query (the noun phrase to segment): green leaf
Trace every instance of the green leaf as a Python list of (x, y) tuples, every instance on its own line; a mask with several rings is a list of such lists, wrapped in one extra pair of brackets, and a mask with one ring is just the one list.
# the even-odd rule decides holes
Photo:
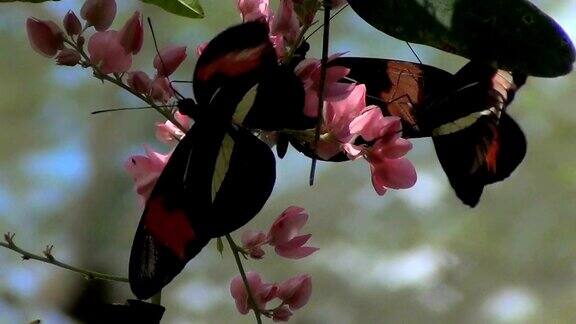
[(203, 18), (204, 14), (203, 10), (198, 0), (141, 0), (142, 2), (155, 5), (160, 7), (166, 11), (180, 16), (191, 18)]
[(224, 245), (221, 237), (218, 237), (216, 241), (217, 242), (216, 246), (218, 251), (223, 258)]
[(552, 77), (566, 74), (571, 71), (575, 58), (574, 46), (565, 31), (550, 17), (526, 0), (351, 0), (347, 0), (352, 8), (365, 20), (378, 29), (392, 36), (406, 41), (428, 45), (452, 53), (469, 58), (493, 62), (503, 69), (523, 72), (533, 76)]
[(38, 3), (52, 1), (61, 1), (59, 0), (0, 0), (0, 3), (7, 2), (23, 2), (34, 3)]

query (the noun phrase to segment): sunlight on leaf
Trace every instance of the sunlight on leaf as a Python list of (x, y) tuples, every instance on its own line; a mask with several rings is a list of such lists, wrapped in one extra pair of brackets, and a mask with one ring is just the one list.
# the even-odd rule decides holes
[(574, 46), (565, 32), (553, 19), (526, 0), (375, 0), (371, 1), (357, 0), (349, 0), (350, 5), (363, 19), (376, 28), (392, 36), (406, 41), (428, 45), (442, 50), (469, 58), (495, 62), (504, 69), (524, 72), (530, 75), (546, 77), (553, 77), (566, 74), (571, 71), (575, 56)]
[(141, 0), (142, 2), (155, 5), (160, 7), (166, 11), (180, 16), (191, 18), (203, 18), (204, 14), (203, 10), (198, 0)]

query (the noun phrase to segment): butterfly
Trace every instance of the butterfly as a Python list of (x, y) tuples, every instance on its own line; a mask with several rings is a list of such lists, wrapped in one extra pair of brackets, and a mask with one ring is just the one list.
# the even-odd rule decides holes
[[(367, 103), (379, 106), (385, 116), (396, 116), (401, 119), (403, 126), (402, 136), (406, 138), (432, 137), (439, 161), (457, 195), (463, 203), (472, 207), (476, 206), (486, 185), (500, 181), (508, 177), (522, 161), (526, 152), (526, 138), (518, 125), (506, 112), (506, 108), (512, 101), (516, 92), (526, 81), (526, 75), (496, 69), (488, 64), (471, 61), (454, 75), (436, 67), (404, 61), (370, 58), (348, 57), (339, 57), (330, 62), (330, 66), (343, 66), (351, 69), (347, 80), (366, 85)], [(291, 139), (292, 145), (308, 156), (314, 156), (313, 152), (307, 144)], [(349, 159), (342, 153), (330, 159), (330, 161), (345, 161)]]
[(260, 211), (271, 194), (275, 181), (275, 158), (269, 146), (256, 136), (254, 132), (283, 128), (297, 128), (307, 124), (301, 115), (304, 104), (304, 89), (301, 81), (291, 70), (281, 66), (269, 37), (268, 25), (261, 20), (231, 27), (218, 35), (208, 43), (197, 62), (193, 77), (195, 99), (181, 98), (178, 102), (178, 111), (194, 119), (194, 124), (175, 148), (147, 201), (134, 238), (129, 265), (129, 280), (132, 291), (139, 299), (146, 299), (154, 295), (172, 280), (184, 267), (213, 238), (221, 237), (243, 226)]

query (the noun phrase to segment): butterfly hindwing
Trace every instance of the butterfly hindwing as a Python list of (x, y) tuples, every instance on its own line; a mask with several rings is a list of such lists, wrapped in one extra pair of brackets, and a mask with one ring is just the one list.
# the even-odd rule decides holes
[(484, 116), (471, 126), (452, 134), (432, 137), (439, 161), (458, 197), (467, 205), (474, 207), (478, 202), (483, 191), (485, 185), (501, 181), (508, 177), (522, 161), (526, 152), (526, 140), (522, 131), (515, 121), (504, 112), (499, 119), (493, 116)]
[(130, 281), (133, 292), (140, 298), (148, 298), (169, 282), (183, 269), (184, 265), (202, 249), (210, 239), (230, 233), (245, 224), (260, 211), (272, 191), (275, 180), (275, 160), (269, 146), (244, 129), (233, 125), (218, 126), (204, 120), (196, 123), (176, 148), (160, 177), (147, 203), (133, 243), (130, 264)]

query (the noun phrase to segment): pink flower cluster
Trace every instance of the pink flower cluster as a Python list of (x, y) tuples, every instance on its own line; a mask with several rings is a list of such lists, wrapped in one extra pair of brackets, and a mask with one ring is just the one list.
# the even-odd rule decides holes
[(250, 230), (243, 233), (241, 240), (245, 251), (254, 259), (260, 259), (266, 254), (261, 246), (268, 245), (273, 246), (278, 255), (286, 258), (295, 259), (303, 258), (310, 255), (319, 249), (314, 247), (304, 246), (311, 237), (312, 234), (298, 235), (308, 220), (308, 215), (303, 208), (295, 206), (291, 206), (284, 211), (275, 221), (267, 233), (260, 231)]
[[(264, 20), (268, 22), (270, 27), (270, 38), (275, 48), (279, 58), (283, 58), (289, 49), (294, 47), (302, 30), (302, 24), (310, 25), (312, 23), (317, 10), (317, 5), (309, 5), (313, 2), (304, 0), (281, 0), (278, 8), (275, 12), (270, 8), (270, 0), (237, 0), (237, 7), (244, 22), (259, 20)], [(339, 0), (333, 1), (333, 8), (342, 6), (347, 1)], [(296, 11), (296, 6), (300, 9)], [(299, 17), (298, 13), (302, 14)]]
[[(304, 306), (309, 300), (312, 290), (312, 284), (311, 277), (306, 274), (299, 275), (288, 279), (281, 283), (264, 283), (260, 275), (254, 272), (248, 272), (246, 275), (250, 290), (254, 299), (255, 307), (263, 314), (268, 317), (272, 318), (274, 322), (288, 321), (293, 314), (294, 311)], [(247, 314), (250, 309), (254, 307), (250, 304), (247, 290), (242, 278), (238, 275), (232, 279), (230, 286), (230, 292), (235, 301), (236, 307), (241, 314)], [(279, 299), (280, 304), (272, 309), (266, 309), (267, 303), (275, 299)]]
[[(81, 8), (80, 15), (85, 22), (85, 26), (71, 9), (62, 20), (65, 32), (53, 21), (30, 18), (26, 22), (28, 38), (33, 49), (43, 55), (56, 58), (58, 64), (73, 66), (78, 64), (95, 69), (99, 74), (123, 74), (125, 82), (133, 91), (151, 101), (165, 104), (175, 96), (168, 78), (176, 70), (187, 57), (185, 46), (170, 46), (162, 50), (155, 57), (153, 63), (156, 73), (152, 79), (147, 73), (139, 70), (129, 71), (132, 65), (132, 56), (138, 54), (143, 46), (144, 32), (141, 13), (137, 11), (128, 19), (119, 31), (109, 29), (114, 21), (117, 9), (115, 0), (87, 0)], [(136, 190), (142, 201), (145, 202), (169, 158), (170, 154), (164, 155), (145, 147), (146, 154), (131, 157), (125, 164), (125, 169), (134, 178)], [(184, 136), (184, 132), (168, 121), (156, 125), (156, 135), (160, 141), (171, 144)], [(189, 129), (192, 122), (189, 118), (176, 112), (174, 117), (184, 129)], [(85, 39), (83, 34), (91, 26), (97, 31), (88, 38), (87, 53), (84, 52)]]
[[(342, 152), (346, 153), (350, 159), (364, 158), (369, 162), (374, 189), (379, 195), (383, 195), (388, 188), (401, 189), (412, 187), (415, 183), (417, 178), (413, 165), (404, 156), (412, 147), (410, 142), (401, 138), (401, 123), (399, 118), (384, 116), (378, 106), (366, 106), (366, 87), (362, 85), (343, 81), (350, 71), (346, 67), (334, 66), (327, 69), (325, 85), (324, 111), (321, 141), (318, 144), (318, 155), (324, 159), (328, 159)], [(305, 0), (282, 0), (276, 14), (270, 8), (269, 0), (238, 0), (238, 8), (244, 21), (265, 20), (270, 24), (270, 38), (280, 58), (285, 57), (286, 49), (297, 45), (298, 36), (302, 29), (301, 23), (311, 23), (318, 8), (314, 8), (309, 12), (300, 9), (300, 18), (294, 6), (304, 9), (308, 7)], [(302, 79), (305, 90), (305, 101), (304, 114), (310, 117), (317, 117), (320, 85), (321, 63), (316, 59), (305, 59), (296, 68), (297, 75)], [(333, 8), (344, 5), (346, 1), (332, 1)], [(362, 145), (354, 144), (359, 140), (364, 140)], [(329, 61), (339, 56), (339, 54), (330, 57)]]
[[(398, 117), (384, 116), (380, 108), (374, 105), (366, 106), (366, 85), (341, 81), (349, 73), (349, 69), (341, 66), (333, 66), (327, 69), (325, 87), (326, 91), (324, 101), (322, 133), (317, 149), (318, 155), (325, 160), (343, 152), (352, 160), (363, 157), (369, 162), (372, 176), (372, 182), (376, 192), (380, 195), (384, 194), (388, 188), (397, 189), (409, 188), (415, 184), (417, 178), (414, 166), (404, 156), (413, 147), (408, 140), (401, 138), (402, 123)], [(296, 72), (303, 81), (306, 93), (306, 100), (304, 112), (307, 116), (317, 117), (320, 83), (320, 61), (316, 59), (306, 59), (296, 67)], [(331, 56), (330, 60), (338, 56)]]
[[(277, 254), (283, 257), (293, 259), (300, 259), (310, 255), (317, 251), (317, 247), (303, 246), (311, 239), (311, 234), (300, 235), (300, 232), (308, 220), (308, 215), (302, 207), (291, 206), (278, 216), (267, 233), (261, 231), (249, 230), (244, 232), (241, 239), (244, 252), (255, 259), (261, 259), (265, 254), (262, 246), (267, 244), (274, 247)], [(293, 311), (304, 306), (310, 298), (311, 292), (311, 277), (307, 275), (301, 275), (291, 278), (280, 284), (263, 282), (259, 274), (254, 272), (247, 273), (247, 279), (257, 310), (276, 321), (288, 321)], [(235, 300), (237, 309), (241, 314), (245, 314), (252, 308), (248, 301), (248, 294), (241, 276), (237, 276), (231, 281), (230, 290), (232, 296)], [(281, 303), (275, 308), (267, 310), (266, 304), (276, 298), (280, 299)]]
[[(186, 47), (180, 46), (172, 46), (162, 50), (154, 59), (154, 66), (157, 74), (151, 79), (145, 72), (139, 71), (127, 72), (131, 69), (133, 56), (139, 53), (143, 45), (144, 31), (141, 14), (137, 11), (128, 19), (119, 31), (110, 29), (115, 17), (117, 8), (115, 0), (87, 0), (82, 7), (80, 12), (81, 18), (85, 20), (85, 27), (73, 11), (68, 11), (63, 20), (64, 32), (53, 21), (30, 18), (26, 22), (28, 37), (33, 49), (44, 56), (52, 57), (56, 56), (56, 60), (59, 65), (74, 66), (79, 64), (92, 67), (103, 75), (127, 73), (126, 83), (138, 93), (144, 95), (156, 102), (167, 103), (173, 96), (173, 92), (167, 77), (174, 72), (186, 58)], [(88, 54), (84, 53), (85, 39), (82, 32), (92, 26), (97, 31), (88, 39), (87, 50)]]

